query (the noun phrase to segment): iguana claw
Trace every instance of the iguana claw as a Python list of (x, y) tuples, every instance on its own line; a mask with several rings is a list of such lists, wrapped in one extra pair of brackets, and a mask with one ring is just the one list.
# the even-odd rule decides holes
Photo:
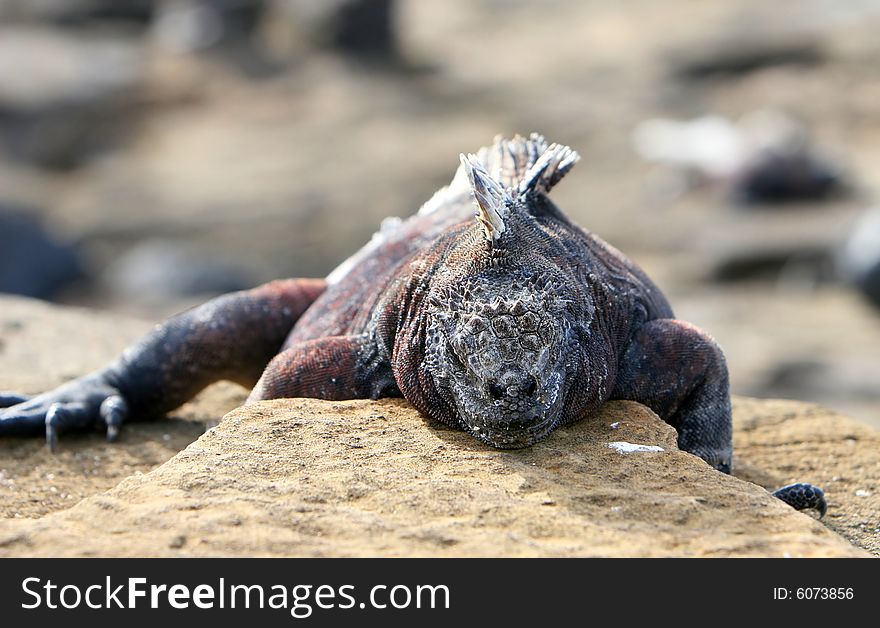
[(824, 491), (820, 488), (807, 483), (795, 483), (783, 487), (773, 492), (772, 495), (780, 499), (797, 510), (814, 509), (818, 512), (820, 520), (826, 514), (827, 508), (827, 503), (825, 498)]
[(116, 387), (100, 376), (88, 376), (63, 385), (51, 392), (32, 397), (10, 393), (0, 394), (0, 430), (0, 436), (15, 435), (44, 435), (50, 451), (57, 451), (59, 435), (66, 432), (90, 430), (97, 425), (106, 426), (108, 440), (116, 440), (121, 425), (128, 415), (128, 406)]
[(46, 413), (45, 421), (46, 441), (50, 451), (54, 453), (57, 449), (59, 434), (63, 431), (84, 427), (93, 422), (91, 409), (84, 403), (77, 402), (65, 403), (56, 402), (51, 404)]
[(106, 426), (106, 437), (108, 442), (115, 442), (118, 437), (120, 428), (128, 414), (128, 406), (124, 398), (118, 395), (113, 395), (104, 400), (100, 406), (99, 413)]

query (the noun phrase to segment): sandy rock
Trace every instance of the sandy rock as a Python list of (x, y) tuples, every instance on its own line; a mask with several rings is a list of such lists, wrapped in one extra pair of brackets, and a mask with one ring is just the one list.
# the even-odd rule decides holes
[(829, 528), (876, 555), (880, 555), (880, 434), (877, 430), (819, 406), (795, 401), (734, 398), (734, 472), (739, 477), (773, 489), (797, 481), (811, 482), (825, 489), (829, 507), (824, 522)]
[[(644, 407), (630, 402), (609, 403), (599, 417), (557, 431), (549, 440), (525, 451), (498, 451), (482, 445), (463, 433), (428, 424), (406, 403), (398, 400), (335, 402), (296, 399), (274, 401), (232, 411), (222, 422), (164, 465), (147, 474), (129, 477), (109, 492), (85, 499), (71, 509), (31, 521), (0, 522), (0, 555), (135, 556), (858, 556), (861, 552), (806, 515), (796, 513), (757, 486), (713, 471), (699, 459), (676, 450), (674, 431)], [(652, 445), (665, 451), (622, 453), (610, 442)]]
[[(170, 420), (126, 425), (119, 443), (109, 445), (100, 433), (65, 436), (58, 455), (50, 454), (41, 439), (0, 438), (0, 518), (34, 518), (69, 507), (85, 497), (108, 490), (130, 475), (146, 472), (165, 462), (204, 432), (205, 427), (242, 402), (247, 394), (244, 390), (231, 384), (219, 384), (175, 412)], [(60, 308), (30, 299), (0, 296), (0, 389), (35, 394), (105, 365), (129, 343), (150, 329), (150, 322), (74, 308)]]
[[(849, 556), (865, 555), (823, 524), (788, 508), (757, 485), (717, 473), (697, 458), (676, 450), (674, 431), (643, 406), (626, 402), (610, 403), (596, 418), (558, 430), (547, 441), (527, 450), (498, 452), (461, 433), (428, 422), (401, 400), (335, 402), (282, 400), (234, 410), (202, 436), (203, 428), (243, 401), (242, 389), (223, 385), (211, 388), (168, 420), (127, 426), (119, 443), (109, 446), (98, 433), (64, 438), (60, 454), (50, 455), (38, 439), (0, 439), (0, 556), (64, 555), (201, 556)], [(857, 544), (875, 551), (880, 476), (878, 432), (805, 403), (743, 400), (736, 403), (736, 474), (771, 489), (798, 479), (826, 487), (831, 507), (825, 523)], [(148, 328), (148, 323), (14, 298), (0, 298), (0, 387), (35, 392), (98, 367)]]

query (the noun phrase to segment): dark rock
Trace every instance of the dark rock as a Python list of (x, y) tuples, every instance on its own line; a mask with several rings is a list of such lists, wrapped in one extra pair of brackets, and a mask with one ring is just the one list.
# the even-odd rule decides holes
[(717, 260), (710, 264), (709, 279), (713, 281), (728, 283), (759, 280), (777, 280), (782, 276), (797, 269), (799, 276), (808, 277), (815, 282), (827, 279), (831, 273), (828, 269), (831, 264), (829, 250), (823, 247), (795, 246), (773, 249), (762, 249), (745, 247), (741, 250), (730, 252), (727, 256), (719, 255)]
[(871, 267), (866, 270), (857, 280), (856, 285), (865, 297), (876, 307), (880, 308), (880, 260)]
[(89, 105), (68, 103), (52, 105), (42, 108), (23, 111), (0, 106), (0, 145), (6, 154), (17, 160), (55, 171), (68, 171), (83, 165), (96, 155), (119, 144), (128, 133), (129, 122), (117, 103), (107, 102), (94, 102)]
[(767, 109), (752, 111), (736, 123), (718, 115), (706, 115), (685, 121), (662, 119), (648, 119), (638, 125), (633, 134), (633, 148), (645, 159), (670, 165), (686, 173), (694, 172), (711, 181), (719, 181), (737, 203), (752, 205), (775, 205), (800, 201), (826, 201), (848, 190), (842, 167), (814, 145), (809, 131), (804, 124), (786, 112)]
[(284, 67), (269, 56), (263, 39), (267, 17), (268, 0), (177, 0), (161, 4), (158, 9), (151, 34), (155, 43), (175, 53), (200, 54), (216, 60), (250, 78), (263, 78), (275, 75)]
[(76, 250), (73, 246), (59, 242), (49, 234), (33, 213), (20, 208), (11, 207), (0, 204), (0, 292), (45, 299), (56, 297), (61, 290), (85, 276)]
[(158, 0), (0, 0), (0, 15), (4, 20), (29, 21), (52, 24), (69, 27), (93, 26), (97, 24), (107, 24), (133, 26), (144, 28), (151, 22)]
[(291, 29), (287, 36), (296, 39), (306, 39), (311, 46), (336, 51), (356, 61), (377, 61), (384, 62), (397, 60), (399, 50), (394, 26), (395, 0), (273, 0), (273, 6), (278, 15), (284, 15)]
[(806, 200), (815, 201), (822, 201), (841, 193), (844, 187), (841, 175), (833, 165), (806, 150), (787, 152), (769, 150), (762, 152), (755, 156), (733, 180), (732, 193), (736, 201), (745, 204), (775, 204)]
[(340, 4), (332, 22), (328, 26), (328, 36), (331, 43), (342, 51), (352, 54), (365, 54), (378, 57), (392, 57), (396, 51), (394, 33), (392, 26), (393, 8), (393, 0), (349, 0)]
[(714, 281), (731, 283), (745, 281), (768, 280), (790, 289), (812, 290), (818, 285), (838, 282), (836, 252), (862, 210), (857, 204), (850, 202), (832, 202), (819, 211), (814, 203), (786, 205), (785, 211), (745, 211), (740, 208), (727, 208), (721, 211), (715, 210), (714, 221), (706, 224), (690, 242), (704, 272), (702, 277)]
[(684, 53), (673, 54), (671, 60), (673, 78), (688, 81), (698, 81), (739, 76), (762, 68), (783, 65), (813, 66), (825, 61), (825, 53), (816, 41), (779, 41), (768, 37), (750, 41), (739, 38), (713, 42), (706, 46), (697, 46)]
[(865, 400), (869, 401), (875, 399), (880, 382), (880, 374), (875, 370), (856, 360), (844, 365), (836, 364), (822, 356), (804, 356), (783, 359), (768, 369), (762, 380), (749, 387), (747, 394), (765, 398), (788, 398), (806, 401), (830, 403), (837, 405), (842, 401)]
[(159, 9), (154, 26), (154, 34), (160, 42), (179, 50), (189, 51), (210, 50), (249, 44), (264, 15), (267, 4), (266, 0), (179, 0), (162, 4)]

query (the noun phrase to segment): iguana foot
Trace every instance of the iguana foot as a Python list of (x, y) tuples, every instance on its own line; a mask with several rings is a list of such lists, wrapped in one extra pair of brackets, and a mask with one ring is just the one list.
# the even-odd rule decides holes
[(820, 520), (824, 516), (827, 510), (827, 503), (822, 489), (807, 483), (796, 483), (781, 488), (773, 492), (772, 495), (780, 499), (797, 510), (814, 509), (818, 511)]
[(70, 431), (83, 431), (96, 426), (105, 427), (108, 441), (116, 440), (121, 426), (128, 414), (127, 404), (117, 389), (100, 377), (90, 376), (65, 384), (54, 390), (32, 398), (8, 393), (0, 394), (0, 436), (13, 435), (34, 435), (45, 434), (46, 441), (51, 451), (56, 451), (59, 434)]

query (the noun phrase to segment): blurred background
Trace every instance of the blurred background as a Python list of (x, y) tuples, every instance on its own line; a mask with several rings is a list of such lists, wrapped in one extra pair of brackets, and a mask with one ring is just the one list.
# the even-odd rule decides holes
[(638, 0), (448, 0), (442, 3), (411, 0), (0, 0), (0, 291), (156, 319), (220, 293), (287, 276), (322, 276), (366, 241), (384, 216), (408, 216), (452, 177), (461, 151), (474, 151), (498, 134), (537, 132), (577, 149), (584, 158), (553, 194), (562, 209), (639, 262), (667, 293), (678, 315), (715, 335), (729, 358), (734, 393), (816, 401), (880, 427), (880, 209), (880, 116), (880, 1)]

